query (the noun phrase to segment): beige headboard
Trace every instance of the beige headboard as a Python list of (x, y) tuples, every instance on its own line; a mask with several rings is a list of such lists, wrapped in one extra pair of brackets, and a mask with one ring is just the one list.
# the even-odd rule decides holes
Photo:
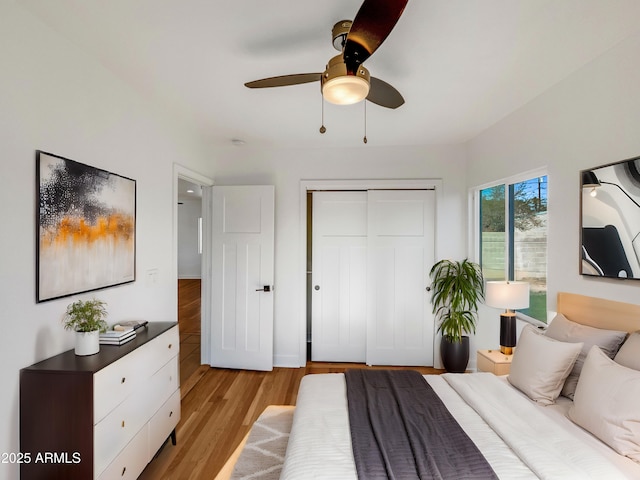
[(565, 292), (559, 292), (557, 298), (557, 304), (558, 312), (574, 322), (599, 328), (632, 332), (640, 329), (640, 305), (631, 304)]

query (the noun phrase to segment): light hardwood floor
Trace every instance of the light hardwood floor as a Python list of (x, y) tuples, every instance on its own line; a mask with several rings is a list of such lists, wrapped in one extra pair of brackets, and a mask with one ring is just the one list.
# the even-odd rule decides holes
[(199, 380), (206, 370), (201, 364), (201, 337), (201, 281), (197, 279), (179, 279), (178, 284), (178, 319), (180, 335), (180, 367), (181, 393), (183, 398)]
[[(324, 363), (310, 362), (303, 368), (275, 368), (270, 372), (262, 372), (211, 368), (199, 365), (200, 357), (199, 344), (195, 347), (194, 339), (199, 336), (199, 298), (197, 302), (198, 315), (197, 332), (194, 323), (193, 302), (188, 302), (187, 295), (179, 295), (180, 303), (179, 314), (187, 316), (179, 318), (181, 333), (181, 370), (182, 416), (177, 428), (177, 446), (167, 442), (141, 476), (141, 480), (176, 480), (180, 479), (211, 480), (215, 477), (262, 411), (269, 405), (295, 405), (299, 383), (305, 374), (344, 372), (346, 368), (371, 368), (360, 364)], [(423, 374), (437, 374), (443, 371), (426, 367), (416, 367)], [(191, 293), (195, 287), (191, 285)], [(191, 303), (191, 309), (186, 307)]]

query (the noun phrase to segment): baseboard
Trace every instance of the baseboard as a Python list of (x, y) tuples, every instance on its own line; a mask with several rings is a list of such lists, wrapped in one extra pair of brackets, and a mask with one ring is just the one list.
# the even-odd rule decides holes
[(178, 275), (178, 279), (181, 280), (191, 279), (196, 280), (201, 280), (201, 275)]

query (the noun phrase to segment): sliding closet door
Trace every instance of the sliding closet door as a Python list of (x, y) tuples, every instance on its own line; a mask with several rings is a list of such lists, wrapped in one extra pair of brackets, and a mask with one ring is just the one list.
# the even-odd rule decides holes
[(312, 279), (312, 361), (353, 362), (365, 363), (366, 305), (367, 192), (313, 192)]
[(366, 362), (371, 365), (433, 365), (434, 321), (430, 306), (430, 298), (426, 289), (429, 284), (428, 274), (434, 258), (435, 190), (377, 191), (368, 191), (368, 276), (367, 347)]

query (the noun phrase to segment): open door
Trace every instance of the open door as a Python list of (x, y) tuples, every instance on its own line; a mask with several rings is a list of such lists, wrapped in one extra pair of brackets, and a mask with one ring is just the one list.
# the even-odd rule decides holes
[(274, 266), (274, 186), (213, 186), (211, 192), (211, 230), (212, 234), (211, 271), (211, 340), (210, 365), (216, 367), (258, 370), (273, 370), (273, 288)]

